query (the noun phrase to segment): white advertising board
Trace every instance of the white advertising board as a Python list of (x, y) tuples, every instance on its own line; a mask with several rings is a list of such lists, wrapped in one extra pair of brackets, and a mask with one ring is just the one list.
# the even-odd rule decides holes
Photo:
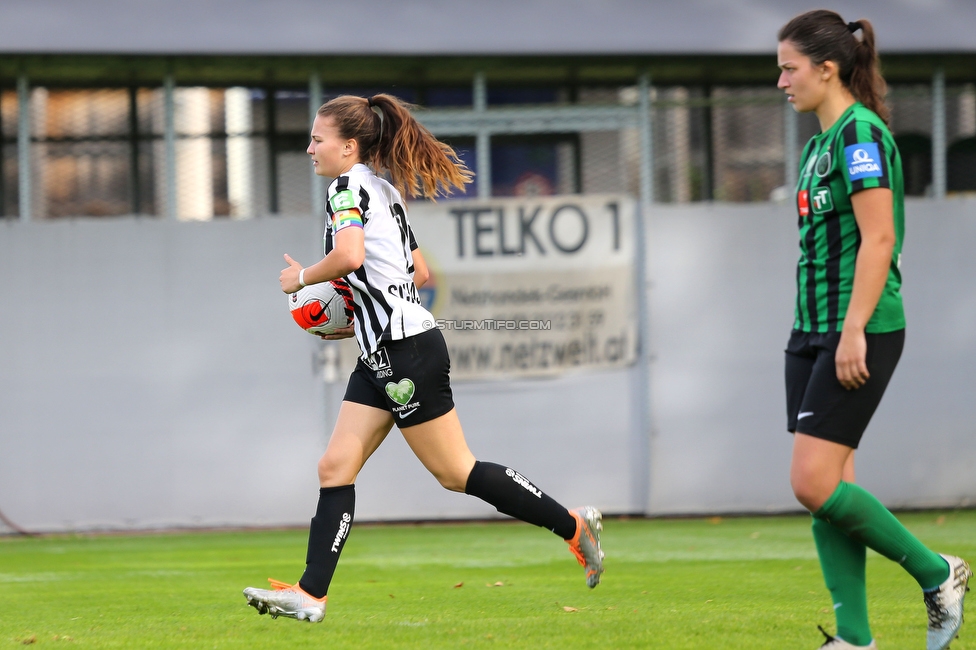
[[(432, 276), (420, 290), (423, 302), (435, 317), (429, 326), (441, 329), (449, 346), (454, 380), (558, 375), (570, 370), (618, 368), (634, 363), (637, 353), (637, 309), (634, 262), (635, 246), (634, 226), (635, 202), (626, 195), (587, 195), (414, 203), (409, 206), (409, 219)], [(343, 349), (343, 369), (350, 369), (359, 348), (347, 344)]]

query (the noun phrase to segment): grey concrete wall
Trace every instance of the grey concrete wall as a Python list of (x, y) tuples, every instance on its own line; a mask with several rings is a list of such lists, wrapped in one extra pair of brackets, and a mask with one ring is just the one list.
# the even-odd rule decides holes
[[(277, 281), (284, 251), (307, 264), (320, 256), (321, 224), (317, 219), (297, 217), (234, 222), (184, 223), (130, 219), (0, 223), (0, 473), (0, 510), (20, 526), (40, 530), (190, 526), (303, 524), (313, 515), (317, 494), (316, 462), (325, 447), (343, 387), (323, 385), (313, 363), (321, 343), (294, 326)], [(481, 458), (510, 464), (567, 504), (596, 503), (610, 511), (631, 512), (636, 498), (631, 487), (631, 370), (546, 380), (456, 384), (456, 400), (472, 450)], [(421, 466), (395, 429), (358, 480), (358, 512), (360, 519), (406, 519), (496, 516), (495, 511), (472, 497), (445, 492)]]
[[(785, 430), (783, 352), (792, 326), (795, 266), (798, 255), (795, 218), (791, 205), (698, 205), (654, 210), (649, 235), (651, 289), (652, 405), (655, 421), (651, 450), (650, 511), (657, 513), (788, 510), (796, 508), (787, 480), (792, 438)], [(891, 506), (910, 507), (968, 505), (976, 499), (976, 376), (976, 199), (908, 202), (906, 236), (902, 266), (908, 327), (905, 352), (885, 397), (865, 435), (856, 457), (858, 481)]]
[(283, 249), (310, 254), (319, 235), (311, 220), (287, 219), (230, 223), (178, 223), (123, 219), (0, 224), (0, 495), (0, 507), (15, 523), (37, 529), (183, 525), (231, 523), (279, 524), (302, 519), (306, 509), (295, 501), (316, 488), (313, 461), (323, 441), (319, 392), (310, 367), (311, 342), (295, 335), (276, 279)]
[[(242, 222), (182, 223), (129, 219), (0, 224), (0, 510), (22, 526), (42, 530), (184, 526), (304, 524), (312, 514), (317, 494), (315, 463), (325, 446), (342, 388), (322, 383), (313, 366), (319, 343), (293, 325), (276, 282), (284, 251), (306, 263), (316, 258), (321, 226), (317, 218), (286, 217)], [(652, 514), (795, 510), (787, 479), (791, 439), (785, 431), (781, 358), (792, 321), (795, 221), (787, 205), (658, 207), (651, 216), (649, 232), (653, 434), (649, 461), (639, 456), (636, 369), (528, 381), (457, 383), (456, 402), (470, 444), (477, 457), (513, 465), (566, 505), (593, 503), (610, 512), (631, 512), (646, 497)], [(903, 266), (909, 327), (905, 355), (858, 454), (859, 481), (892, 506), (958, 505), (976, 501), (976, 399), (976, 259), (976, 201), (911, 202)], [(427, 474), (394, 430), (357, 480), (359, 519), (494, 516), (494, 510), (472, 498), (446, 492)], [(649, 494), (634, 492), (649, 472)]]

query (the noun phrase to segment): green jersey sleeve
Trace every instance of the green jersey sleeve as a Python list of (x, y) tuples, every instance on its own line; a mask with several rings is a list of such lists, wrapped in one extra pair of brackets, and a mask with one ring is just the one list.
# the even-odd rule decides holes
[(890, 172), (894, 150), (893, 141), (889, 143), (890, 135), (868, 120), (853, 119), (841, 130), (842, 152), (842, 172), (848, 194), (853, 194), (862, 190), (872, 188), (891, 188)]

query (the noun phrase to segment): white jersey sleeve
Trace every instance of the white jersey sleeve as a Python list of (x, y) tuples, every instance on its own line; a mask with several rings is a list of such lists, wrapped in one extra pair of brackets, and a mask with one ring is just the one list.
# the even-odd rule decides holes
[(355, 303), (355, 332), (364, 356), (372, 354), (384, 340), (398, 340), (419, 334), (433, 327), (433, 316), (422, 306), (419, 292), (413, 281), (413, 251), (417, 246), (400, 194), (386, 181), (377, 177), (365, 165), (357, 164), (346, 174), (335, 179), (330, 186), (327, 210), (329, 221), (325, 238), (326, 255), (332, 249), (334, 234), (348, 227), (363, 227), (366, 258), (363, 265), (345, 277), (353, 291)]

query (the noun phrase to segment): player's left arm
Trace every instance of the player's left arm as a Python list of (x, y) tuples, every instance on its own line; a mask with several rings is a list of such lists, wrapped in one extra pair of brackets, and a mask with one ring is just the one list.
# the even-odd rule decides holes
[(835, 357), (836, 373), (841, 385), (850, 390), (862, 386), (870, 376), (866, 364), (866, 344), (865, 329), (878, 304), (888, 278), (896, 237), (893, 212), (893, 192), (887, 187), (877, 187), (862, 190), (851, 195), (852, 206), (861, 237), (861, 242), (856, 259), (852, 293)]
[(412, 263), (408, 271), (411, 271), (414, 283), (418, 289), (424, 285), (429, 278), (429, 269), (425, 260), (420, 251), (414, 232), (404, 214), (404, 220), (409, 240), (409, 247), (412, 258)]
[(427, 264), (419, 248), (411, 250), (414, 268), (413, 280), (417, 288), (421, 288), (429, 278), (430, 274)]
[(325, 340), (340, 340), (350, 338), (355, 335), (355, 325), (352, 324), (347, 327), (334, 330), (332, 333), (326, 334), (318, 334), (319, 337)]

